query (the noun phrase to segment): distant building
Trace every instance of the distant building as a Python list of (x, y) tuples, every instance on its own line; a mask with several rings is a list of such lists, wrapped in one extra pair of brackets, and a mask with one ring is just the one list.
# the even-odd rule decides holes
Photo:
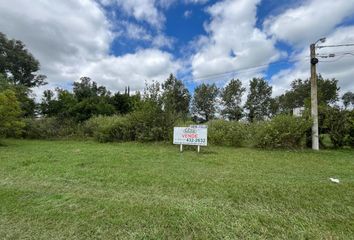
[(297, 107), (299, 108), (294, 108), (293, 111), (293, 116), (300, 117), (302, 116), (305, 109), (304, 107)]

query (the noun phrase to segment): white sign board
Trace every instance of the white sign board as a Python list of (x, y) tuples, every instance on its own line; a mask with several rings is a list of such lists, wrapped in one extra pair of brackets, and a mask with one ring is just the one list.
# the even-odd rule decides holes
[(173, 144), (184, 145), (186, 145), (207, 146), (207, 126), (203, 125), (192, 125), (194, 126), (186, 127), (175, 127), (174, 130), (173, 140)]

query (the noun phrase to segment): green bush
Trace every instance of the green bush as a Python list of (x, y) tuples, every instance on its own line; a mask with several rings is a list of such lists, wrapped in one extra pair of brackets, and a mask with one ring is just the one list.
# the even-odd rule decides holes
[(128, 116), (119, 116), (101, 116), (93, 117), (86, 122), (85, 123), (84, 132), (89, 136), (93, 136), (97, 141), (101, 142), (124, 141), (130, 141), (134, 140), (134, 134), (133, 129)]
[(208, 122), (208, 141), (212, 144), (216, 145), (231, 146), (238, 147), (242, 146), (247, 136), (248, 128), (247, 124), (235, 121), (215, 120)]
[(348, 134), (348, 125), (347, 112), (337, 107), (329, 107), (326, 112), (325, 116), (324, 125), (330, 137), (332, 143), (335, 148), (339, 148), (344, 146), (345, 144), (346, 135)]
[(129, 114), (124, 116), (104, 116), (94, 117), (85, 122), (84, 129), (85, 135), (92, 136), (97, 140), (101, 142), (120, 141), (139, 141), (143, 142), (152, 141), (166, 141), (172, 139), (173, 127), (177, 119), (173, 116), (163, 111), (153, 103), (146, 102), (144, 107)]
[(287, 115), (280, 115), (275, 117), (271, 120), (262, 122), (254, 123), (252, 133), (253, 137), (253, 141), (256, 147), (267, 148), (297, 148), (301, 147), (307, 131), (311, 128), (311, 121), (308, 119), (295, 117)]
[(21, 110), (19, 101), (17, 100), (15, 92), (9, 89), (5, 90), (0, 89), (0, 138), (5, 137), (15, 137), (21, 134), (24, 126), (25, 125), (21, 118)]
[(174, 125), (179, 119), (167, 111), (162, 111), (160, 107), (156, 103), (152, 102), (145, 102), (143, 107), (133, 112), (128, 116), (129, 120), (133, 124), (135, 140), (144, 142), (149, 141), (167, 141), (172, 139), (173, 129)]
[(69, 120), (59, 120), (55, 118), (29, 118), (25, 120), (25, 125), (22, 137), (26, 138), (35, 139), (51, 139), (71, 137), (77, 137), (80, 133), (80, 126), (76, 122)]
[(347, 116), (348, 126), (348, 133), (347, 144), (352, 147), (354, 147), (354, 110), (353, 110), (349, 112), (348, 112)]

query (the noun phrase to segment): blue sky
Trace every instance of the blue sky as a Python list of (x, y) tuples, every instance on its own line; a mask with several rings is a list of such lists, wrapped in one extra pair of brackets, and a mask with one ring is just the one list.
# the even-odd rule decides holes
[[(297, 78), (307, 78), (309, 74), (308, 52), (309, 44), (326, 35), (328, 44), (354, 43), (354, 0), (181, 0), (67, 0), (51, 2), (41, 1), (12, 0), (0, 2), (0, 29), (11, 38), (21, 39), (41, 63), (41, 71), (48, 76), (49, 85), (45, 88), (65, 87), (70, 88), (73, 81), (82, 76), (88, 76), (113, 91), (122, 91), (128, 85), (134, 90), (141, 90), (145, 83), (153, 80), (162, 81), (172, 72), (185, 82), (191, 91), (198, 84), (203, 82), (215, 83), (222, 88), (231, 78), (240, 78), (245, 86), (252, 77), (265, 77), (273, 87), (273, 94), (278, 95), (289, 88), (291, 81)], [(354, 47), (335, 49), (322, 49), (318, 52), (325, 54), (333, 52), (338, 56), (331, 62), (320, 62), (318, 69), (321, 74), (329, 78), (336, 77), (343, 92), (349, 90), (353, 91), (354, 59), (351, 55), (341, 56), (345, 52), (354, 52)], [(39, 93), (44, 89), (37, 89)], [(325, 61), (329, 59), (319, 59)]]

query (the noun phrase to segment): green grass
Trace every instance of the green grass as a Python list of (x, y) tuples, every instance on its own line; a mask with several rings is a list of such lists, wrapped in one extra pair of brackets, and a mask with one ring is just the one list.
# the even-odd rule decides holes
[[(266, 239), (353, 239), (354, 233), (354, 150), (312, 152), (308, 151), (266, 151), (244, 148), (240, 149), (219, 147), (203, 148), (200, 155), (194, 151), (178, 152), (178, 147), (165, 144), (140, 144), (136, 143), (102, 144), (91, 142), (67, 141), (41, 141), (7, 140), (5, 147), (0, 147), (0, 239)], [(341, 184), (330, 183), (328, 177), (339, 177)]]

